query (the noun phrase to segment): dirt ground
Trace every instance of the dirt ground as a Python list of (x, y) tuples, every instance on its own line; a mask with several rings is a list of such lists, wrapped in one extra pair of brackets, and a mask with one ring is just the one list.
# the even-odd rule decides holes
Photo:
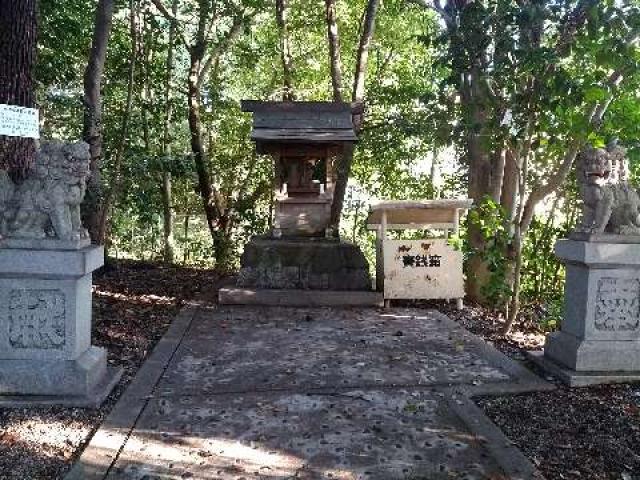
[[(482, 398), (476, 400), (485, 412), (540, 470), (547, 479), (640, 480), (640, 384), (569, 389), (547, 376), (535, 366), (527, 362), (528, 367), (557, 385), (557, 391), (493, 398)], [(506, 354), (519, 360), (524, 360), (523, 350), (539, 350), (544, 344), (544, 334), (535, 328), (535, 324), (516, 325), (512, 334), (505, 338), (499, 332), (502, 322), (501, 318), (479, 307), (469, 306), (462, 312), (441, 304), (440, 309), (474, 333), (485, 338)]]

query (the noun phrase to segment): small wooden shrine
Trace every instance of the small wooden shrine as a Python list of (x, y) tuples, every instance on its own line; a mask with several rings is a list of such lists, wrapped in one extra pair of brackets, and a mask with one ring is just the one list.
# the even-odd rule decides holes
[(242, 111), (253, 113), (253, 127), (251, 138), (256, 144), (257, 152), (271, 155), (275, 161), (274, 174), (275, 217), (272, 231), (267, 235), (254, 237), (245, 245), (236, 286), (222, 288), (219, 293), (220, 304), (233, 304), (317, 306), (338, 305), (345, 306), (382, 305), (382, 295), (373, 291), (368, 262), (358, 246), (339, 239), (329, 231), (330, 215), (336, 180), (334, 163), (345, 148), (358, 141), (353, 125), (353, 116), (362, 113), (362, 106), (345, 103), (323, 102), (278, 102), (242, 101)]
[(273, 237), (326, 236), (334, 193), (335, 179), (334, 161), (347, 145), (358, 141), (353, 126), (353, 115), (361, 112), (361, 105), (331, 102), (280, 102), (242, 101), (242, 111), (253, 113), (253, 127), (251, 138), (255, 142), (258, 153), (271, 155), (275, 160), (274, 178), (275, 212)]

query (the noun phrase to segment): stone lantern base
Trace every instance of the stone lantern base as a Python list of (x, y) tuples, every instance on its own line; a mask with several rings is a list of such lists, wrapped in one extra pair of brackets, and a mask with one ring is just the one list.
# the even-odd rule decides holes
[(591, 241), (562, 240), (556, 244), (556, 254), (566, 264), (565, 309), (561, 330), (547, 337), (543, 353), (537, 352), (531, 355), (532, 360), (558, 376), (566, 383), (572, 386), (579, 386), (640, 380), (640, 244)]
[(52, 404), (88, 407), (97, 406), (106, 398), (121, 376), (121, 370), (107, 367), (106, 350), (91, 345), (92, 272), (104, 264), (104, 252), (102, 247), (90, 246), (74, 250), (60, 245), (58, 249), (0, 248), (0, 405), (16, 406)]

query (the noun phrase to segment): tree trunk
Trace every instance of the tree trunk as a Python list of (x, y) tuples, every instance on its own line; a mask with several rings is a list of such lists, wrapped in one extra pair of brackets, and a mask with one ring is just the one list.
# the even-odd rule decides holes
[(216, 237), (216, 227), (218, 215), (215, 203), (214, 193), (212, 187), (208, 164), (202, 136), (202, 129), (200, 109), (200, 98), (199, 77), (200, 67), (204, 54), (205, 46), (203, 44), (191, 47), (190, 52), (190, 67), (188, 77), (188, 106), (189, 112), (188, 116), (191, 138), (190, 142), (198, 179), (198, 192), (201, 197), (209, 231), (212, 239)]
[[(488, 112), (486, 110), (487, 101), (485, 89), (481, 86), (482, 70), (480, 66), (476, 64), (471, 67), (469, 72), (464, 74), (460, 90), (461, 96), (469, 126), (466, 137), (466, 158), (469, 172), (468, 189), (468, 196), (473, 199), (476, 206), (480, 205), (485, 199), (492, 194), (492, 158), (486, 138)], [(469, 221), (468, 230), (468, 239), (473, 252), (468, 261), (467, 294), (471, 299), (483, 303), (487, 300), (482, 289), (489, 281), (491, 274), (484, 258), (484, 254), (487, 245), (478, 225)]]
[[(173, 220), (172, 177), (167, 165), (163, 163), (162, 184), (161, 190), (163, 206), (163, 258), (166, 263), (173, 263), (175, 258), (175, 243), (173, 231)], [(171, 143), (171, 137), (170, 133), (172, 120), (171, 87), (174, 63), (174, 54), (176, 31), (175, 23), (171, 23), (169, 34), (169, 42), (167, 56), (164, 95), (165, 109), (163, 123), (162, 153), (166, 162), (170, 157), (172, 152)], [(177, 13), (178, 2), (173, 0), (172, 11), (175, 17)]]
[(508, 222), (510, 233), (513, 229), (513, 225), (516, 215), (517, 201), (519, 193), (519, 174), (520, 166), (517, 159), (517, 153), (511, 149), (507, 149), (505, 153), (505, 160), (504, 171), (501, 194), (500, 204), (505, 214), (505, 220)]
[(520, 303), (522, 268), (523, 261), (522, 254), (522, 249), (523, 235), (519, 226), (516, 226), (516, 230), (514, 234), (513, 244), (510, 250), (509, 261), (513, 266), (513, 281), (511, 298), (509, 304), (507, 317), (501, 333), (505, 335), (510, 332), (512, 326), (520, 310)]
[(337, 23), (336, 0), (325, 0), (325, 7), (328, 39), (330, 62), (331, 80), (332, 84), (333, 98), (334, 102), (343, 102), (342, 89), (342, 68), (340, 46), (339, 32)]
[[(366, 77), (368, 66), (369, 52), (374, 34), (376, 18), (380, 0), (368, 0), (363, 22), (362, 29), (357, 55), (353, 86), (352, 101), (359, 104), (364, 100), (366, 85)], [(342, 155), (337, 159), (336, 182), (334, 189), (334, 196), (331, 208), (330, 229), (335, 235), (339, 235), (340, 218), (343, 208), (345, 195), (354, 155), (354, 144), (346, 146)], [(364, 111), (354, 114), (354, 129), (358, 135), (362, 128), (364, 117)]]
[(287, 18), (288, 14), (288, 9), (287, 0), (276, 0), (276, 18), (278, 27), (280, 34), (280, 48), (281, 60), (283, 68), (283, 101), (291, 101), (295, 100), (295, 95), (293, 87), (293, 69), (289, 35)]
[[(356, 70), (355, 70), (352, 100), (354, 102), (360, 102), (364, 101), (366, 82), (366, 77), (368, 65), (369, 52), (373, 38), (377, 13), (379, 5), (379, 0), (369, 0), (367, 4), (357, 56)], [(360, 130), (362, 125), (360, 121), (360, 124), (356, 123), (357, 130)]]
[(129, 130), (129, 124), (133, 103), (133, 98), (138, 49), (138, 32), (136, 0), (130, 0), (129, 4), (130, 12), (130, 32), (131, 50), (129, 62), (127, 94), (125, 109), (123, 113), (119, 135), (119, 142), (116, 151), (114, 160), (113, 171), (109, 183), (109, 189), (103, 200), (99, 213), (99, 218), (98, 227), (95, 240), (97, 244), (104, 244), (107, 236), (108, 223), (110, 218), (111, 209), (118, 194), (121, 182), (121, 177), (122, 163), (127, 145)]
[[(5, 0), (1, 3), (0, 18), (0, 104), (5, 104), (35, 108), (35, 99), (33, 69), (35, 61), (37, 37), (37, 0), (27, 0), (13, 1)], [(0, 137), (0, 168), (7, 170), (13, 178), (21, 178), (33, 164), (35, 159), (35, 141), (31, 139), (14, 137)]]
[(213, 237), (215, 268), (219, 273), (227, 273), (233, 270), (231, 250), (233, 245), (231, 236), (232, 226), (230, 219), (227, 217), (222, 217), (219, 222), (219, 227)]
[(90, 146), (91, 161), (90, 166), (91, 175), (88, 182), (86, 195), (83, 206), (83, 215), (86, 226), (94, 242), (99, 242), (100, 216), (102, 210), (103, 198), (101, 179), (103, 136), (101, 92), (101, 84), (114, 11), (114, 0), (99, 0), (96, 10), (92, 44), (87, 66), (84, 75), (84, 95), (83, 100), (84, 110), (83, 138)]
[(430, 172), (429, 176), (433, 191), (433, 198), (435, 199), (439, 198), (439, 193), (437, 190), (435, 185), (438, 174), (438, 149), (434, 142), (432, 154), (432, 161), (430, 167)]

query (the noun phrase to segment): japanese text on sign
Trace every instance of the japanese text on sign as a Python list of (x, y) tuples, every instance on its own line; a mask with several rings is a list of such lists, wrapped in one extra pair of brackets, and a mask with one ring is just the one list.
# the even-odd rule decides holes
[(385, 298), (396, 299), (428, 299), (443, 298), (448, 299), (464, 297), (463, 256), (461, 251), (456, 250), (444, 239), (399, 240), (385, 239), (383, 243), (384, 280), (384, 292)]
[(11, 105), (0, 104), (0, 136), (31, 138), (39, 139), (39, 113), (37, 109)]
[(441, 267), (441, 261), (442, 257), (439, 255), (404, 255), (402, 258), (403, 263), (403, 267), (424, 267), (437, 268)]

